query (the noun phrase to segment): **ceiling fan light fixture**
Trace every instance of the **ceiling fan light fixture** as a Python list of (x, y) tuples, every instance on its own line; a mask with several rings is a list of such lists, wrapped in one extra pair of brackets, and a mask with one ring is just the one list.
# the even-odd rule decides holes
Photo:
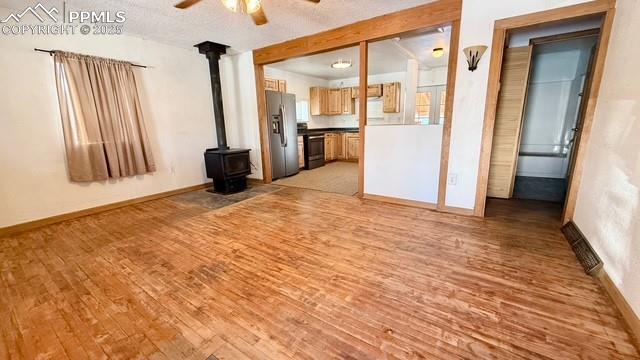
[(352, 64), (351, 60), (347, 61), (341, 59), (331, 64), (331, 67), (335, 69), (344, 69), (348, 68), (352, 66)]
[(257, 11), (261, 8), (261, 0), (244, 0), (245, 2), (246, 8), (246, 12), (249, 14), (251, 14)]
[(435, 58), (439, 58), (443, 56), (444, 54), (444, 49), (441, 47), (437, 47), (439, 48), (434, 48), (432, 51), (432, 56)]
[(222, 4), (228, 9), (233, 12), (237, 12), (240, 11), (240, 1), (243, 1), (241, 0), (221, 0)]

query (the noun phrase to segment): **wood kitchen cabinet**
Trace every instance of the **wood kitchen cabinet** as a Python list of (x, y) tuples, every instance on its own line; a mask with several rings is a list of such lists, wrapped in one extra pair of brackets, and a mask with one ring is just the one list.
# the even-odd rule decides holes
[(286, 93), (287, 89), (286, 81), (285, 80), (281, 80), (269, 78), (265, 78), (265, 90), (268, 90), (281, 92)]
[(351, 161), (359, 159), (359, 133), (325, 133), (324, 139), (325, 143), (325, 162), (329, 162), (337, 160)]
[(265, 78), (265, 90), (278, 91), (278, 80), (275, 79)]
[(357, 99), (359, 95), (359, 87), (355, 86), (356, 87), (352, 87), (351, 90), (352, 99)]
[(332, 88), (328, 90), (328, 115), (338, 115), (342, 114), (342, 92), (340, 88)]
[(285, 80), (277, 80), (278, 82), (278, 91), (281, 92), (286, 93), (287, 91), (287, 84)]
[(341, 103), (342, 109), (341, 114), (346, 115), (350, 115), (355, 114), (355, 101), (352, 96), (352, 88), (342, 88), (341, 91), (342, 105)]
[(299, 168), (303, 168), (305, 164), (304, 157), (304, 143), (303, 136), (298, 136), (298, 152)]
[(355, 160), (359, 159), (360, 145), (359, 147), (360, 138), (358, 133), (346, 133), (345, 136), (345, 140), (346, 156), (347, 160)]
[(311, 115), (317, 116), (320, 115), (329, 115), (329, 89), (320, 87), (311, 87), (310, 90), (310, 109)]
[(325, 161), (333, 161), (337, 159), (337, 149), (338, 135), (333, 133), (326, 133), (325, 136)]
[(381, 84), (375, 84), (371, 85), (368, 85), (367, 92), (367, 97), (379, 97), (383, 96), (383, 85)]
[(337, 136), (336, 154), (337, 160), (345, 160), (347, 159), (346, 148), (346, 133), (338, 133)]
[(400, 101), (401, 85), (398, 81), (393, 83), (385, 83), (383, 86), (383, 113), (396, 113), (400, 112)]

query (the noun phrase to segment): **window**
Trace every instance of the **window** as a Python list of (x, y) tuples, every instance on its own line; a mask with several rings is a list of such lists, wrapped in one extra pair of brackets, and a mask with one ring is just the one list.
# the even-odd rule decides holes
[(445, 84), (441, 86), (436, 86), (420, 87), (417, 93), (416, 100), (415, 123), (425, 125), (439, 125), (444, 124), (445, 118), (446, 86)]
[(416, 99), (416, 112), (415, 119), (416, 123), (423, 124), (429, 124), (431, 111), (431, 104), (432, 92), (418, 92)]

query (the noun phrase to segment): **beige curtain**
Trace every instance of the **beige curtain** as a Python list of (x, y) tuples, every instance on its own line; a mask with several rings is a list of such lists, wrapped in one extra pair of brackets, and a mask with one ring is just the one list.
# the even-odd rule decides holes
[(56, 81), (63, 128), (70, 181), (82, 182), (144, 174), (156, 170), (142, 113), (134, 74), (130, 63), (64, 52), (57, 51), (54, 53)]

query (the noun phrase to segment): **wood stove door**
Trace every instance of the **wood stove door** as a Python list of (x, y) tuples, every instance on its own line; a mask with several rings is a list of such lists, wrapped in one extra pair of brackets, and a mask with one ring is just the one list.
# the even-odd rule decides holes
[(285, 146), (285, 137), (282, 113), (282, 93), (273, 91), (266, 91), (267, 114), (270, 127), (270, 146), (272, 170), (272, 179), (275, 180), (286, 176), (286, 171)]

